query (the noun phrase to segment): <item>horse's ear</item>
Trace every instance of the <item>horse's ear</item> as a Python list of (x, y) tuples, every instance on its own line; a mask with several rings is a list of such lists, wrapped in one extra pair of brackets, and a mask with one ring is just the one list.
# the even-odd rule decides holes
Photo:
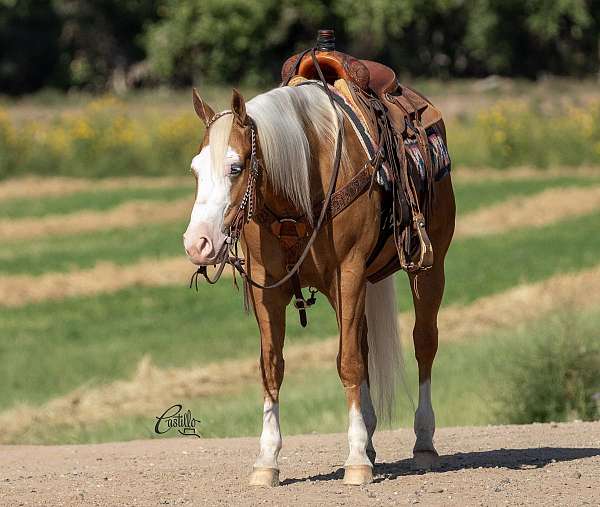
[(193, 88), (193, 103), (195, 111), (198, 116), (203, 122), (207, 126), (215, 114), (211, 107), (201, 98), (196, 88)]
[(247, 120), (245, 101), (243, 97), (237, 89), (233, 89), (232, 102), (231, 109), (233, 113), (237, 116), (242, 124), (245, 124)]

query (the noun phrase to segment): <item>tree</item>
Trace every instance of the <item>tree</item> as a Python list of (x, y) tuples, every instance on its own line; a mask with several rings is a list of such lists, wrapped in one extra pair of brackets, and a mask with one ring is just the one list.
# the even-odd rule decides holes
[(61, 23), (51, 0), (0, 0), (0, 90), (6, 93), (15, 94), (31, 92), (53, 81), (57, 77), (55, 71), (58, 61), (58, 54), (59, 38), (61, 31)]

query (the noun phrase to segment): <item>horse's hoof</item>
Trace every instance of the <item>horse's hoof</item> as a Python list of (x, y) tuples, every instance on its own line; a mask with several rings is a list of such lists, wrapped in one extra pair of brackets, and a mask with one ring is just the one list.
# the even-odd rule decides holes
[(374, 450), (367, 450), (366, 453), (372, 465), (375, 466), (376, 455), (376, 451)]
[(424, 470), (428, 470), (435, 466), (438, 463), (439, 459), (438, 453), (434, 450), (432, 451), (414, 451), (413, 454), (415, 464), (418, 469)]
[(249, 486), (268, 487), (274, 487), (279, 486), (279, 470), (272, 468), (265, 468), (255, 467), (250, 477)]
[(351, 485), (361, 485), (368, 484), (373, 482), (373, 476), (372, 467), (367, 465), (350, 465), (345, 467), (344, 479), (343, 480), (344, 484)]

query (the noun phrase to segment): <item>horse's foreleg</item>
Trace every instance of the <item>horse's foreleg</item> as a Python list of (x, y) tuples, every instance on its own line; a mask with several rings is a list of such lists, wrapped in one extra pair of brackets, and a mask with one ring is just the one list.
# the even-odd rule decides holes
[(279, 391), (284, 377), (284, 367), (283, 350), (285, 330), (285, 308), (288, 298), (284, 293), (276, 290), (269, 291), (255, 290), (253, 294), (255, 313), (260, 330), (261, 338), (261, 346), (260, 367), (264, 391), (263, 426), (260, 441), (260, 453), (254, 465), (254, 469), (250, 479), (250, 485), (259, 486), (277, 486), (279, 482), (279, 469), (277, 460), (282, 443), (279, 421)]
[(416, 437), (416, 441), (413, 451), (415, 461), (418, 466), (424, 468), (430, 468), (437, 460), (438, 454), (433, 443), (433, 438), (435, 430), (435, 417), (431, 400), (431, 372), (438, 345), (437, 316), (444, 289), (444, 275), (443, 264), (433, 265), (432, 269), (418, 275), (418, 298), (415, 292), (414, 281), (411, 277), (415, 310), (415, 324), (413, 332), (413, 338), (419, 374), (419, 401), (414, 420), (414, 429)]
[(348, 440), (349, 444), (349, 455), (344, 465), (345, 471), (344, 480), (345, 484), (354, 484), (358, 485), (372, 482), (372, 464), (367, 454), (367, 448), (369, 441), (369, 434), (363, 413), (361, 391), (361, 386), (366, 382), (367, 368), (363, 355), (362, 341), (366, 319), (364, 318), (366, 285), (364, 277), (357, 277), (356, 271), (350, 271), (342, 274), (337, 307), (338, 320), (341, 332), (339, 353), (337, 359), (338, 371), (345, 390), (349, 416)]

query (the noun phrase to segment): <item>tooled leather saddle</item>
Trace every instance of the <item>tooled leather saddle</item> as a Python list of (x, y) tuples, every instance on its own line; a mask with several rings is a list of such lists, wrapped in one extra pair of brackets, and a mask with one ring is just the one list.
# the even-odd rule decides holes
[(320, 30), (315, 51), (311, 56), (308, 50), (288, 58), (282, 68), (282, 85), (292, 84), (299, 79), (308, 80), (316, 79), (315, 56), (321, 73), (329, 84), (344, 91), (349, 100), (356, 106), (380, 153), (379, 163), (385, 166), (387, 178), (383, 201), (384, 207), (379, 241), (369, 261), (373, 261), (381, 251), (389, 238), (393, 233), (398, 255), (376, 274), (368, 279), (373, 282), (383, 279), (399, 269), (415, 273), (433, 266), (433, 250), (427, 231), (430, 220), (433, 195), (433, 182), (444, 177), (450, 171), (450, 160), (446, 146), (445, 131), (441, 113), (423, 96), (410, 88), (400, 84), (394, 71), (385, 65), (367, 60), (361, 60), (335, 50), (335, 38), (332, 30)]

